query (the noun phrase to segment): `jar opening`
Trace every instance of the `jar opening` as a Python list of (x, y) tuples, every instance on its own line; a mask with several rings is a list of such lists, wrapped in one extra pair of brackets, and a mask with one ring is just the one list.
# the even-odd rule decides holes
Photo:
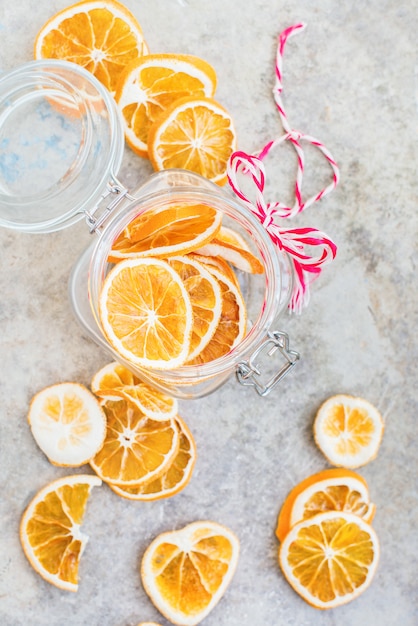
[(116, 106), (104, 87), (88, 72), (75, 64), (61, 61), (49, 60), (29, 63), (0, 78), (0, 143), (2, 150), (0, 161), (0, 225), (31, 232), (46, 232), (58, 229), (83, 217), (82, 211), (98, 197), (106, 184), (120, 166), (124, 148), (123, 133)]

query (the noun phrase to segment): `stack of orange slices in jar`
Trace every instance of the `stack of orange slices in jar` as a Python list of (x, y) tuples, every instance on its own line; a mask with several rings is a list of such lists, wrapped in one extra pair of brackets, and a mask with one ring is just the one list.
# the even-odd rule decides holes
[(236, 131), (230, 114), (214, 98), (217, 81), (216, 72), (210, 64), (194, 55), (168, 53), (151, 55), (140, 25), (134, 15), (122, 4), (114, 0), (86, 0), (69, 6), (50, 18), (38, 32), (34, 48), (35, 59), (53, 58), (77, 63), (92, 73), (113, 95), (121, 114), (127, 143), (139, 156), (148, 157), (156, 170), (179, 168), (191, 170), (220, 185), (226, 183), (226, 169), (229, 158), (236, 148)]
[(103, 331), (109, 342), (121, 356), (134, 365), (141, 367), (166, 370), (185, 365), (199, 365), (224, 356), (240, 343), (245, 335), (247, 316), (245, 301), (233, 268), (252, 273), (262, 273), (264, 268), (241, 235), (230, 228), (223, 226), (220, 212), (204, 204), (185, 204), (172, 204), (143, 213), (129, 223), (113, 243), (108, 260), (114, 264), (104, 281), (99, 302), (99, 312)]

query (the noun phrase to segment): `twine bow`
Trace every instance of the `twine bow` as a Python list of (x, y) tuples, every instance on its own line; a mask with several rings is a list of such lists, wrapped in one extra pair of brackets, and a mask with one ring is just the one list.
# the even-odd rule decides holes
[[(239, 151), (232, 154), (228, 164), (228, 181), (233, 191), (260, 221), (270, 235), (273, 242), (279, 249), (287, 252), (294, 268), (294, 287), (289, 306), (290, 310), (299, 313), (309, 302), (309, 285), (320, 273), (324, 264), (335, 258), (337, 248), (334, 242), (324, 233), (312, 227), (294, 228), (286, 228), (279, 225), (276, 218), (291, 218), (319, 200), (332, 191), (339, 182), (339, 169), (331, 154), (322, 143), (313, 137), (291, 128), (281, 99), (282, 85), (282, 62), (285, 43), (289, 37), (305, 28), (305, 24), (298, 24), (283, 31), (279, 37), (276, 59), (276, 77), (273, 94), (285, 134), (274, 140), (269, 142), (260, 150), (252, 155)], [(295, 202), (292, 208), (281, 202), (267, 202), (264, 197), (264, 191), (266, 176), (263, 160), (272, 149), (288, 140), (297, 154), (297, 172), (294, 191)], [(332, 181), (320, 191), (304, 201), (302, 197), (302, 185), (305, 161), (302, 141), (309, 143), (320, 151), (332, 168)], [(253, 201), (249, 199), (240, 186), (238, 179), (238, 174), (244, 174), (252, 179), (255, 196)]]

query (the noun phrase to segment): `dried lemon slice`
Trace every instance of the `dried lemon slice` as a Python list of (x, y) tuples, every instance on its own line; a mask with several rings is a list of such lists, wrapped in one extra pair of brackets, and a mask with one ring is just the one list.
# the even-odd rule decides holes
[(103, 444), (106, 431), (106, 418), (104, 412), (95, 396), (86, 388), (78, 383), (68, 382), (53, 385), (42, 390), (36, 394), (32, 400), (28, 415), (28, 419), (32, 433), (38, 445), (54, 465), (76, 467), (88, 462), (100, 449)]
[(314, 425), (314, 436), (316, 443), (330, 463), (334, 465), (349, 468), (356, 468), (366, 464), (376, 457), (382, 439), (384, 428), (383, 420), (378, 410), (369, 402), (362, 398), (342, 394), (331, 397), (322, 404), (315, 418)]

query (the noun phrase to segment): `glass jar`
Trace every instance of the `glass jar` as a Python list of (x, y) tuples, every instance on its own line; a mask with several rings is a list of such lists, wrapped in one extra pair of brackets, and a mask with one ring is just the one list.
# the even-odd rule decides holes
[[(69, 282), (70, 302), (77, 318), (88, 334), (116, 360), (125, 365), (143, 380), (176, 397), (197, 398), (212, 392), (234, 374), (242, 385), (253, 385), (259, 395), (266, 395), (297, 362), (299, 354), (289, 349), (288, 335), (275, 329), (279, 315), (287, 308), (292, 289), (292, 270), (287, 255), (276, 248), (260, 222), (230, 193), (198, 175), (185, 170), (168, 170), (156, 173), (134, 190), (126, 190), (117, 179), (124, 150), (123, 128), (115, 102), (103, 86), (88, 72), (79, 66), (63, 61), (47, 60), (32, 62), (4, 75), (0, 79), (0, 226), (32, 233), (59, 230), (84, 217), (91, 231), (98, 236), (75, 263)], [(211, 362), (193, 366), (184, 365), (172, 370), (145, 369), (128, 362), (108, 342), (101, 326), (98, 305), (102, 285), (111, 265), (108, 261), (109, 252), (114, 241), (132, 219), (149, 210), (162, 209), (172, 203), (207, 205), (221, 211), (224, 225), (231, 226), (243, 236), (264, 267), (264, 274), (237, 273), (247, 310), (247, 333), (241, 342), (227, 354)], [(258, 363), (264, 352), (269, 356), (280, 354), (280, 361), (264, 383)]]

